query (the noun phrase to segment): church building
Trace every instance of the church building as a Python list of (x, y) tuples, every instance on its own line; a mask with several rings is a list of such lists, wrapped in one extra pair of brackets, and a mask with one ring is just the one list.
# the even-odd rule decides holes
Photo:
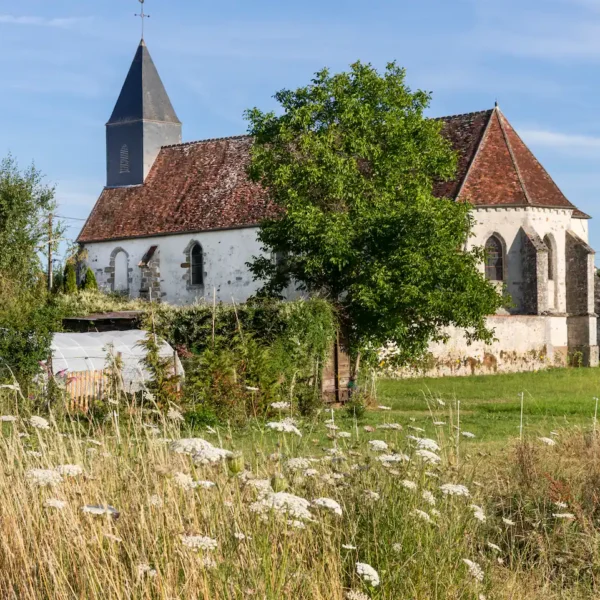
[[(182, 143), (182, 127), (147, 48), (142, 39), (106, 129), (107, 159), (107, 183), (78, 238), (102, 290), (176, 304), (187, 304), (202, 300), (243, 302), (256, 292), (261, 283), (254, 281), (245, 263), (262, 252), (257, 236), (260, 220), (274, 213), (262, 188), (248, 180), (246, 173), (252, 141), (248, 135)], [(469, 346), (460, 331), (450, 330), (448, 343), (433, 344), (422, 371), (436, 376), (535, 369), (574, 361), (586, 365), (598, 365), (597, 327), (594, 306), (594, 252), (588, 244), (588, 217), (566, 198), (496, 105), (488, 110), (441, 118), (444, 134), (459, 155), (456, 179), (435, 185), (436, 196), (468, 201), (473, 205), (475, 222), (470, 243), (487, 249), (487, 261), (480, 267), (487, 278), (510, 295), (511, 304), (500, 313), (487, 318), (498, 340), (489, 346), (476, 343)]]

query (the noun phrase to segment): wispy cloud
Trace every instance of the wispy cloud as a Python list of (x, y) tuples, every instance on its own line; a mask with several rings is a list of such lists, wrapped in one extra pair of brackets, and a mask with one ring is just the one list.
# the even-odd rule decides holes
[(593, 152), (595, 160), (600, 152), (600, 137), (578, 134), (565, 133), (540, 129), (534, 129), (520, 128), (519, 133), (525, 141), (533, 146), (543, 147), (569, 154), (584, 154)]
[(57, 28), (70, 28), (79, 24), (89, 21), (89, 18), (49, 18), (37, 16), (17, 16), (4, 14), (0, 14), (0, 24), (11, 25), (44, 27)]

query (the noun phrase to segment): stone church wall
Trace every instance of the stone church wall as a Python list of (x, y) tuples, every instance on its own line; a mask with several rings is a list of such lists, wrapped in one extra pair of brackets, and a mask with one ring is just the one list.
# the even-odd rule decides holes
[(487, 325), (495, 331), (496, 341), (489, 345), (477, 341), (469, 345), (462, 331), (450, 326), (445, 332), (450, 336), (446, 343), (441, 342), (430, 344), (428, 355), (421, 361), (410, 368), (395, 369), (384, 366), (382, 370), (382, 376), (401, 377), (429, 376), (434, 377), (503, 373), (540, 370), (548, 367), (566, 365), (568, 352), (567, 317), (562, 317), (519, 315), (496, 315), (488, 318)]
[[(158, 272), (160, 280), (154, 282), (153, 289), (159, 290), (160, 299), (171, 304), (188, 304), (203, 299), (212, 302), (214, 288), (217, 302), (231, 302), (233, 297), (236, 302), (243, 302), (257, 291), (258, 283), (254, 281), (246, 265), (253, 255), (261, 255), (261, 249), (256, 228), (241, 229), (132, 239), (118, 241), (86, 244), (89, 266), (94, 270), (100, 287), (106, 291), (114, 291), (115, 269), (114, 250), (118, 248), (127, 254), (129, 290), (119, 290), (134, 297), (146, 296), (148, 273), (148, 268), (140, 265), (149, 248), (156, 245), (160, 254), (160, 270), (155, 264), (153, 272)], [(204, 285), (195, 288), (189, 285), (189, 265), (186, 251), (194, 241), (201, 244), (204, 258)]]

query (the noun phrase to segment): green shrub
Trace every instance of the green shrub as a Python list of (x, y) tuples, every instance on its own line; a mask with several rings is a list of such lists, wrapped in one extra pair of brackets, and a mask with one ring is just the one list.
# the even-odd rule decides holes
[(68, 295), (76, 294), (77, 290), (77, 283), (75, 266), (70, 262), (68, 262), (65, 267), (64, 274), (64, 293)]
[(94, 273), (92, 269), (88, 267), (82, 282), (81, 289), (87, 291), (91, 291), (98, 290), (98, 286), (96, 278)]

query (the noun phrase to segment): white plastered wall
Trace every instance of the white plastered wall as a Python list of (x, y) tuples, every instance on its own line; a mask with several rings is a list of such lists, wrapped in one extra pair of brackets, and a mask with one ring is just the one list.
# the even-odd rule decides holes
[[(160, 287), (163, 301), (173, 304), (189, 304), (202, 299), (212, 302), (214, 288), (216, 295), (216, 301), (230, 303), (233, 297), (236, 302), (243, 302), (257, 291), (260, 286), (253, 278), (246, 265), (253, 257), (262, 254), (260, 243), (257, 239), (257, 227), (131, 239), (85, 244), (88, 254), (87, 262), (96, 274), (100, 288), (111, 292), (110, 278), (112, 273), (106, 271), (110, 266), (111, 253), (119, 247), (127, 252), (130, 283), (129, 291), (130, 297), (138, 297), (141, 285), (141, 271), (138, 265), (149, 248), (155, 245), (159, 247), (160, 257)], [(187, 280), (188, 268), (181, 266), (186, 263), (185, 250), (192, 241), (200, 242), (203, 250), (204, 266), (204, 285), (201, 289), (189, 286)]]

